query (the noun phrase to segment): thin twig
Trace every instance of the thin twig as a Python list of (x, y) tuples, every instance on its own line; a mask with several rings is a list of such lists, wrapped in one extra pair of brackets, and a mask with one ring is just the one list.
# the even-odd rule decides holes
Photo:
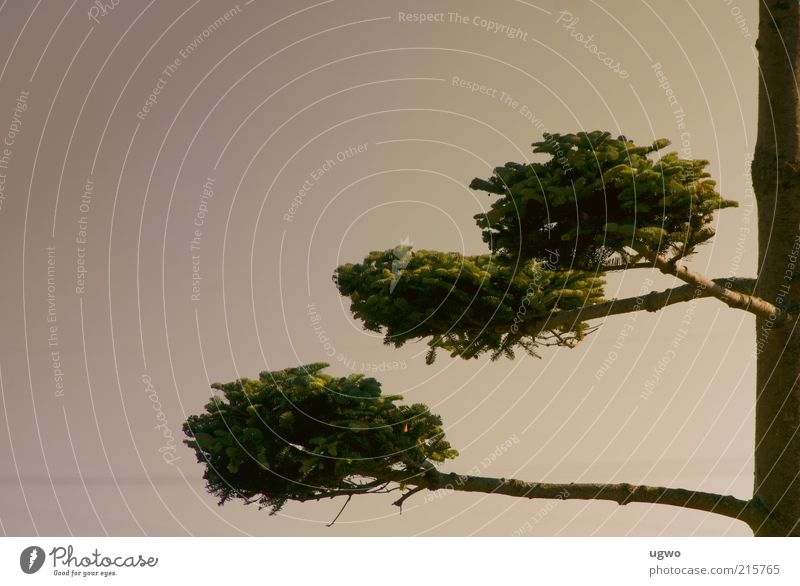
[(346, 507), (349, 503), (352, 498), (352, 494), (348, 496), (346, 501), (339, 512), (336, 516), (330, 523), (325, 526), (327, 527), (332, 527), (344, 511)]
[(402, 514), (402, 506), (405, 500), (409, 499), (413, 495), (425, 489), (425, 487), (417, 486), (407, 491), (401, 498), (394, 502), (393, 501), (393, 505), (400, 507), (400, 514)]

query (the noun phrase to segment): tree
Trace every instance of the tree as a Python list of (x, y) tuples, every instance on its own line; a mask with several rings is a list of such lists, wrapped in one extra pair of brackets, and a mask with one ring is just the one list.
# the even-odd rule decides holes
[(780, 306), (773, 314), (758, 316), (756, 322), (757, 350), (755, 481), (754, 500), (770, 511), (778, 526), (774, 533), (763, 531), (766, 535), (800, 535), (800, 388), (797, 381), (800, 376), (800, 335), (790, 314), (797, 314), (800, 303), (795, 264), (800, 224), (800, 97), (798, 93), (797, 74), (800, 63), (800, 7), (796, 1), (762, 0), (760, 4), (758, 49), (760, 74), (757, 140), (752, 165), (753, 185), (758, 208), (759, 254), (755, 294)]
[[(518, 349), (534, 355), (539, 345), (574, 346), (592, 331), (589, 321), (631, 311), (652, 311), (701, 297), (711, 297), (756, 317), (757, 366), (755, 480), (753, 495), (749, 500), (685, 489), (617, 484), (552, 484), (441, 473), (434, 464), (457, 456), (444, 437), (440, 419), (423, 405), (401, 405), (399, 395), (382, 395), (378, 381), (360, 376), (337, 378), (324, 373), (324, 363), (261, 374), (258, 381), (244, 379), (213, 387), (223, 392), (183, 425), (189, 444), (204, 467), (209, 490), (223, 502), (236, 498), (278, 510), (289, 500), (310, 500), (400, 490), (397, 506), (417, 492), (445, 488), (526, 498), (603, 499), (619, 503), (644, 502), (691, 508), (742, 520), (759, 536), (800, 536), (800, 332), (794, 332), (800, 303), (794, 280), (800, 254), (800, 101), (795, 76), (800, 58), (800, 7), (796, 1), (762, 0), (758, 43), (760, 75), (758, 138), (752, 166), (759, 221), (759, 269), (757, 279), (709, 278), (689, 269), (682, 261), (713, 237), (713, 213), (737, 204), (721, 197), (705, 170), (706, 160), (682, 160), (674, 153), (655, 156), (669, 144), (665, 139), (644, 147), (607, 132), (549, 134), (532, 147), (546, 159), (532, 164), (508, 163), (470, 185), (493, 198), (489, 212), (475, 217), (491, 253), (475, 256), (412, 249), (407, 245), (368, 254), (361, 263), (338, 266), (333, 277), (341, 294), (350, 298), (353, 315), (369, 330), (383, 332), (385, 344), (399, 346), (411, 340), (427, 339), (430, 363), (440, 349), (467, 360), (489, 353), (492, 359), (512, 358)], [(603, 299), (604, 274), (609, 270), (654, 268), (686, 284), (639, 299)]]

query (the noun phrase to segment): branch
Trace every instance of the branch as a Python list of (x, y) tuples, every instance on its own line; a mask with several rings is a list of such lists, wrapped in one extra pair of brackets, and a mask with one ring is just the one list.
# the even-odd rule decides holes
[[(522, 324), (520, 328), (523, 332), (529, 335), (536, 335), (543, 331), (576, 324), (585, 321), (644, 310), (653, 312), (673, 304), (689, 301), (697, 298), (714, 297), (714, 291), (710, 288), (700, 288), (692, 284), (688, 284), (675, 288), (669, 289), (659, 292), (651, 292), (643, 296), (615, 300), (565, 311), (555, 311), (545, 317)], [(726, 286), (736, 290), (738, 294), (750, 297), (745, 291), (751, 291), (754, 285), (753, 279), (731, 277), (722, 279), (715, 279), (712, 283), (726, 290)]]
[(396, 501), (392, 504), (399, 507), (402, 515), (402, 507), (404, 502), (409, 498), (418, 492), (425, 490), (425, 487), (417, 486), (414, 488), (409, 490), (402, 496)]
[(744, 293), (727, 288), (716, 280), (712, 280), (699, 273), (692, 271), (684, 265), (668, 259), (662, 255), (656, 254), (642, 247), (635, 247), (638, 252), (653, 262), (662, 273), (672, 275), (699, 290), (707, 291), (708, 295), (719, 299), (730, 307), (752, 313), (759, 317), (778, 323), (784, 322), (792, 319), (792, 316), (765, 300), (750, 294)]
[(615, 502), (622, 506), (631, 503), (663, 504), (718, 514), (745, 522), (755, 531), (770, 522), (769, 516), (759, 502), (741, 500), (729, 495), (721, 495), (684, 489), (627, 484), (569, 483), (535, 483), (512, 479), (459, 475), (454, 473), (444, 474), (433, 469), (410, 476), (402, 471), (393, 471), (382, 475), (382, 480), (415, 485), (415, 489), (409, 492), (408, 496), (423, 489), (435, 490), (444, 489), (467, 492), (476, 492), (532, 499), (591, 500), (605, 500)]
[(353, 494), (349, 495), (348, 495), (347, 499), (337, 515), (336, 516), (330, 523), (325, 526), (327, 527), (332, 527), (344, 511), (347, 506), (352, 498)]
[(386, 488), (390, 481), (378, 479), (374, 481), (363, 485), (356, 485), (351, 489), (342, 489), (322, 490), (309, 495), (297, 496), (291, 497), (295, 500), (302, 502), (315, 500), (332, 499), (342, 496), (346, 496), (350, 497), (356, 495), (386, 493), (396, 489), (388, 490)]
[(624, 264), (626, 263), (603, 265), (602, 268), (602, 272), (609, 272), (622, 271), (641, 268), (653, 268), (653, 264), (649, 262), (641, 262), (643, 263)]

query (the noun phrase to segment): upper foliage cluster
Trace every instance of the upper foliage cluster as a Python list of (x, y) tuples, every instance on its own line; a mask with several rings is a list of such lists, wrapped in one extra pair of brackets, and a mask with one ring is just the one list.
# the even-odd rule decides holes
[(421, 404), (397, 405), (400, 395), (382, 395), (379, 381), (359, 374), (338, 378), (323, 373), (328, 364), (318, 363), (272, 372), (262, 372), (258, 380), (242, 379), (224, 384), (215, 383), (212, 387), (221, 391), (224, 397), (215, 396), (205, 407), (205, 413), (190, 416), (182, 428), (190, 439), (184, 442), (195, 450), (199, 462), (207, 465), (204, 475), (209, 492), (220, 498), (220, 505), (233, 498), (256, 502), (277, 512), (289, 499), (306, 500), (334, 494), (338, 491), (368, 490), (375, 487), (359, 481), (363, 478), (380, 478), (382, 471), (403, 470), (413, 473), (426, 461), (443, 461), (457, 455), (445, 439), (440, 419)]
[(520, 348), (532, 353), (542, 337), (555, 335), (556, 343), (570, 345), (585, 331), (585, 324), (577, 323), (565, 330), (544, 333), (526, 326), (554, 311), (572, 309), (602, 301), (602, 275), (611, 258), (624, 265), (642, 258), (650, 260), (657, 254), (675, 260), (694, 253), (696, 246), (713, 237), (713, 212), (737, 204), (721, 198), (706, 170), (707, 160), (682, 160), (673, 151), (653, 161), (650, 156), (670, 144), (663, 139), (642, 147), (623, 137), (612, 138), (610, 132), (597, 132), (545, 135), (544, 140), (533, 144), (534, 152), (549, 155), (547, 161), (529, 164), (507, 163), (487, 179), (474, 179), (469, 187), (497, 195), (487, 213), (474, 216), (493, 254), (474, 256), (428, 251), (412, 252), (408, 245), (370, 253), (362, 263), (341, 265), (333, 276), (342, 295), (351, 297), (351, 310), (367, 329), (385, 332), (385, 343), (399, 346), (411, 339), (430, 338), (428, 361), (434, 360), (436, 347), (448, 350), (453, 356), (474, 357), (488, 351), (494, 359)]
[[(398, 266), (396, 250), (371, 252), (360, 264), (346, 264), (337, 268), (334, 279), (341, 294), (351, 298), (351, 310), (356, 318), (362, 320), (366, 329), (385, 333), (385, 343), (400, 346), (410, 340), (430, 337), (428, 361), (434, 360), (436, 348), (446, 349), (454, 356), (469, 358), (488, 351), (495, 358), (504, 354), (512, 358), (516, 347), (532, 352), (537, 342), (524, 334), (525, 323), (548, 316), (552, 311), (577, 308), (602, 301), (602, 280), (591, 273), (574, 270), (551, 270), (546, 262), (505, 263), (493, 255), (464, 256), (460, 254), (423, 250), (412, 252), (404, 247), (402, 268)], [(585, 325), (577, 323), (561, 333), (580, 337)]]
[(556, 252), (563, 267), (600, 268), (615, 253), (625, 262), (644, 250), (677, 259), (692, 253), (696, 246), (713, 237), (713, 211), (738, 205), (720, 196), (706, 170), (707, 160), (681, 160), (674, 151), (652, 161), (648, 156), (666, 147), (670, 142), (663, 138), (647, 146), (638, 146), (623, 136), (613, 139), (610, 132), (593, 131), (589, 133), (545, 135), (543, 141), (533, 143), (534, 152), (551, 155), (547, 162), (524, 164), (511, 162), (497, 168), (489, 179), (474, 179), (469, 187), (497, 195), (488, 212), (474, 217), (492, 251), (526, 259), (543, 259)]

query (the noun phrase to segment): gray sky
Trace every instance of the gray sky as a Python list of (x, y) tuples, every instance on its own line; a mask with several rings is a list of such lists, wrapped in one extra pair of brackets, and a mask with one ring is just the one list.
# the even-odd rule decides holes
[[(329, 361), (332, 374), (380, 368), (384, 390), (426, 404), (443, 417), (448, 437), (462, 455), (445, 469), (538, 481), (630, 482), (685, 487), (746, 497), (751, 494), (755, 365), (753, 318), (710, 299), (661, 311), (614, 317), (576, 349), (545, 349), (541, 359), (459, 361), (442, 355), (433, 367), (424, 365), (424, 343), (393, 350), (354, 321), (331, 281), (333, 268), (409, 237), (416, 247), (479, 254), (486, 250), (472, 216), (489, 206), (489, 198), (465, 186), (507, 161), (527, 161), (541, 133), (606, 129), (643, 143), (666, 136), (684, 156), (706, 159), (723, 195), (742, 204), (718, 215), (718, 237), (691, 260), (692, 267), (712, 277), (755, 275), (756, 236), (747, 158), (755, 145), (755, 2), (578, 1), (382, 1), (122, 2), (104, 13), (88, 2), (38, 4), (9, 0), (0, 13), (0, 132), (8, 143), (0, 146), (0, 228), (3, 232), (0, 455), (0, 525), (5, 534), (88, 535), (747, 535), (746, 526), (724, 518), (668, 507), (601, 503), (526, 501), (499, 496), (428, 493), (409, 499), (400, 517), (391, 495), (355, 498), (335, 527), (325, 528), (342, 503), (289, 504), (279, 517), (234, 503), (219, 508), (203, 488), (202, 468), (180, 441), (184, 417), (201, 409), (211, 394), (207, 384), (314, 361)], [(608, 277), (608, 297), (670, 287), (671, 279), (641, 270)], [(307, 305), (312, 303), (333, 349), (331, 357), (313, 328)], [(442, 14), (430, 22), (406, 22), (420, 12)]]

